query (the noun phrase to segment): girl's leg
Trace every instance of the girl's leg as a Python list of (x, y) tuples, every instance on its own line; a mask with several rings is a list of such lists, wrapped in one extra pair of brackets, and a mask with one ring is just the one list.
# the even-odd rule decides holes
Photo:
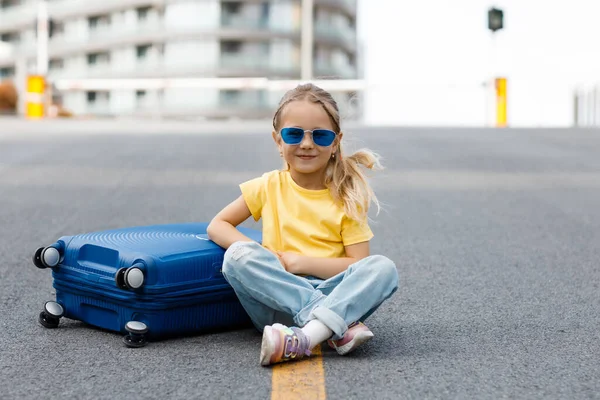
[(331, 329), (334, 333), (332, 340), (341, 339), (351, 323), (358, 321), (363, 321), (370, 315), (387, 299), (398, 289), (398, 274), (395, 264), (388, 258), (378, 255), (374, 255), (365, 258), (353, 264), (344, 272), (333, 277), (319, 285), (316, 289), (326, 294), (326, 298), (317, 305), (309, 315), (309, 319), (316, 318)]
[(281, 264), (277, 257), (257, 243), (253, 242), (235, 242), (226, 251), (223, 264), (223, 274), (235, 291), (240, 301), (256, 327), (261, 332), (266, 325), (278, 322), (288, 325), (292, 322), (301, 327), (308, 322), (310, 312), (319, 304), (325, 300), (325, 295), (318, 290), (305, 279), (287, 272)]
[[(238, 284), (235, 288), (236, 295), (240, 301), (245, 310), (248, 314), (254, 326), (259, 332), (263, 332), (265, 326), (277, 323), (289, 325), (294, 323), (292, 316), (284, 312), (273, 309), (259, 302), (250, 296), (246, 290)], [(235, 281), (232, 286), (236, 285)]]

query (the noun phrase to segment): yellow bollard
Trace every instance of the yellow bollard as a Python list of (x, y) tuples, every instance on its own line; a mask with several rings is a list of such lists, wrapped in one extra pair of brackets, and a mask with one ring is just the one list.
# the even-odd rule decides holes
[(45, 80), (44, 76), (38, 75), (31, 75), (27, 77), (26, 109), (26, 117), (29, 119), (39, 119), (43, 118), (45, 114), (44, 105)]
[(507, 82), (506, 78), (495, 78), (496, 98), (496, 127), (507, 127)]

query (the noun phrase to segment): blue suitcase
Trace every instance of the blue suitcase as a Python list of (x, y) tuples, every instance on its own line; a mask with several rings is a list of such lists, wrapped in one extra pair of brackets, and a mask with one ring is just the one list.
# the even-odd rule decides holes
[[(219, 329), (250, 326), (250, 320), (234, 292), (221, 273), (224, 249), (209, 240), (206, 234), (206, 222), (135, 227), (102, 231), (63, 237), (50, 246), (37, 249), (33, 257), (34, 264), (39, 268), (51, 268), (57, 301), (47, 301), (39, 317), (39, 322), (48, 329), (57, 327), (61, 317), (78, 320), (97, 327), (125, 334), (123, 340), (128, 347), (142, 347), (150, 340), (172, 336), (193, 334)], [(262, 241), (261, 232), (238, 226), (239, 231), (258, 242)]]

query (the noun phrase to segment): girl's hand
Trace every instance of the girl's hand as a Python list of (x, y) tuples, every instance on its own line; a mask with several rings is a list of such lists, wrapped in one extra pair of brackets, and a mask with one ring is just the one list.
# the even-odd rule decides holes
[(302, 262), (305, 257), (299, 254), (289, 252), (285, 252), (277, 251), (277, 254), (281, 263), (287, 271), (293, 274), (301, 274), (302, 266)]

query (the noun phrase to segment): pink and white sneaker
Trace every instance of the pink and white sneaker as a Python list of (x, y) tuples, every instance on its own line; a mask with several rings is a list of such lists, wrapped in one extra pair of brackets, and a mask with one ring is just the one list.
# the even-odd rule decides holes
[(338, 354), (345, 355), (353, 351), (361, 345), (374, 337), (374, 335), (370, 329), (366, 325), (361, 322), (356, 322), (348, 326), (348, 329), (342, 338), (338, 340), (329, 340), (327, 341), (330, 347), (336, 350)]
[(289, 327), (276, 323), (271, 326), (264, 327), (260, 357), (260, 362), (262, 366), (272, 365), (272, 364), (300, 359), (311, 355), (309, 348), (310, 340), (299, 327)]

